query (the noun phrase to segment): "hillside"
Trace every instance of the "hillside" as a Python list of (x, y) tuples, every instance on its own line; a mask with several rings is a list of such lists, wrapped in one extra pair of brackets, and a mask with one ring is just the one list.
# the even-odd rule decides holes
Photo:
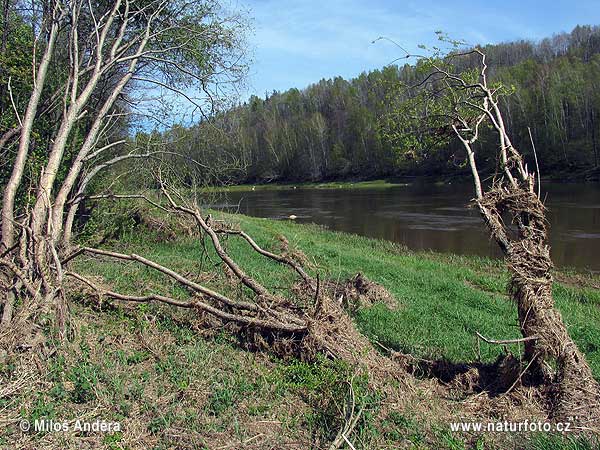
[[(229, 173), (232, 183), (253, 182), (319, 181), (333, 179), (365, 179), (404, 175), (454, 175), (465, 171), (462, 147), (456, 141), (441, 150), (417, 154), (394, 146), (387, 140), (381, 125), (389, 111), (391, 98), (397, 89), (414, 84), (424, 76), (417, 67), (408, 64), (401, 66), (393, 65), (361, 74), (357, 78), (346, 80), (339, 77), (320, 81), (306, 88), (270, 93), (263, 98), (254, 96), (247, 102), (215, 118), (188, 129), (177, 127), (166, 133), (167, 140), (172, 141), (172, 150), (185, 152), (199, 161), (222, 161), (225, 153), (237, 169)], [(598, 141), (600, 130), (600, 27), (579, 26), (569, 33), (561, 33), (537, 42), (521, 41), (482, 46), (488, 60), (490, 77), (505, 84), (513, 92), (502, 99), (503, 112), (514, 142), (534, 165), (528, 126), (532, 130), (542, 174), (548, 176), (574, 177), (596, 179), (598, 174), (592, 170), (600, 164)], [(484, 139), (479, 146), (484, 169), (493, 170), (493, 161), (494, 141)], [(474, 61), (458, 61), (460, 70), (468, 70)]]

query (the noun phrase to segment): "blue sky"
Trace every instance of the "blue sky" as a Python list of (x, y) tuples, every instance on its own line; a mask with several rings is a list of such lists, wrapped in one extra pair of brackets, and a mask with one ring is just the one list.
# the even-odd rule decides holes
[(338, 75), (349, 79), (364, 71), (382, 67), (401, 55), (401, 51), (391, 43), (383, 41), (371, 44), (377, 37), (384, 36), (394, 40), (410, 51), (415, 50), (420, 43), (430, 45), (437, 41), (433, 31), (442, 30), (454, 38), (464, 39), (470, 44), (508, 41), (522, 38), (536, 40), (563, 31), (570, 31), (576, 24), (600, 24), (600, 0), (511, 0), (491, 1), (441, 0), (398, 1), (388, 0), (247, 0), (239, 5), (248, 11), (253, 20), (253, 32), (249, 38), (254, 60), (251, 67), (247, 90), (242, 96), (247, 98), (251, 94), (262, 96), (268, 91), (277, 90), (282, 91), (292, 87), (302, 88), (323, 78), (330, 78)]

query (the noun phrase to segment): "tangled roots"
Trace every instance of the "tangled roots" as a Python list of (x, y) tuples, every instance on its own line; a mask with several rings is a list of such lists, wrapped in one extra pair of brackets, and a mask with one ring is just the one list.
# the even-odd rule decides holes
[[(511, 275), (509, 288), (518, 308), (519, 322), (523, 337), (532, 339), (525, 342), (525, 356), (532, 364), (534, 374), (549, 387), (548, 404), (551, 415), (557, 418), (578, 417), (581, 424), (586, 427), (599, 421), (600, 387), (593, 377), (590, 367), (570, 336), (559, 312), (555, 307), (552, 292), (553, 279), (551, 273), (553, 266), (547, 241), (547, 224), (545, 218), (545, 207), (535, 193), (523, 188), (505, 188), (497, 187), (487, 192), (478, 202), (479, 208), (495, 239), (504, 250)], [(516, 227), (516, 233), (504, 224), (502, 215), (508, 213), (513, 223)]]

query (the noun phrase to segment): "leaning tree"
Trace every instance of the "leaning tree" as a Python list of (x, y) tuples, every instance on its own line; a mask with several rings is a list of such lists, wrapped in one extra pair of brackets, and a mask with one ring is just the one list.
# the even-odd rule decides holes
[[(383, 124), (387, 134), (399, 150), (413, 154), (430, 151), (448, 144), (451, 139), (457, 139), (465, 150), (466, 163), (470, 169), (475, 193), (474, 204), (480, 213), (491, 235), (504, 254), (511, 276), (509, 290), (517, 305), (519, 325), (523, 338), (525, 360), (531, 379), (541, 381), (549, 391), (550, 411), (556, 417), (579, 417), (583, 426), (598, 420), (597, 406), (600, 398), (600, 389), (585, 358), (570, 336), (559, 311), (555, 308), (552, 292), (553, 280), (545, 206), (540, 197), (540, 181), (536, 157), (533, 171), (527, 164), (522, 153), (513, 144), (502, 115), (501, 97), (510, 93), (508, 88), (488, 80), (486, 56), (478, 47), (463, 52), (457, 49), (459, 43), (453, 42), (455, 49), (445, 56), (436, 48), (432, 56), (418, 57), (417, 68), (422, 75), (422, 81), (412, 86), (401, 86), (391, 98), (390, 112)], [(489, 179), (483, 179), (477, 164), (482, 162), (476, 144), (482, 135), (498, 141), (495, 156), (496, 170)]]
[(15, 2), (19, 27), (28, 27), (32, 36), (29, 70), (21, 70), (33, 81), (21, 83), (22, 91), (14, 95), (9, 80), (10, 106), (13, 128), (1, 130), (0, 147), (9, 165), (8, 175), (3, 178), (3, 195), (1, 209), (0, 276), (0, 331), (5, 344), (12, 335), (18, 341), (35, 335), (41, 321), (50, 322), (64, 338), (68, 311), (65, 293), (66, 262), (72, 249), (71, 236), (77, 209), (97, 175), (128, 160), (142, 161), (161, 153), (160, 149), (149, 151), (125, 145), (129, 128), (137, 117), (147, 127), (158, 108), (157, 99), (181, 96), (202, 112), (214, 106), (217, 99), (245, 71), (243, 37), (245, 23), (240, 16), (228, 13), (214, 0), (154, 0), (74, 1)]

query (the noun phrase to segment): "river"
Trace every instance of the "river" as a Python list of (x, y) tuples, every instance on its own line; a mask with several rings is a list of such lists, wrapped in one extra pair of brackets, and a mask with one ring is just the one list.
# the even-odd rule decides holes
[[(331, 229), (398, 242), (414, 250), (429, 250), (470, 255), (501, 256), (497, 246), (491, 241), (476, 210), (468, 208), (468, 202), (473, 195), (471, 185), (437, 185), (413, 183), (408, 185), (385, 188), (337, 189), (304, 189), (262, 190), (228, 193), (226, 201), (218, 206), (252, 216), (277, 219), (285, 219), (294, 214), (299, 222), (322, 224)], [(542, 196), (548, 209), (552, 258), (557, 266), (574, 268), (600, 272), (600, 186), (591, 184), (567, 184), (547, 183), (543, 185)]]

